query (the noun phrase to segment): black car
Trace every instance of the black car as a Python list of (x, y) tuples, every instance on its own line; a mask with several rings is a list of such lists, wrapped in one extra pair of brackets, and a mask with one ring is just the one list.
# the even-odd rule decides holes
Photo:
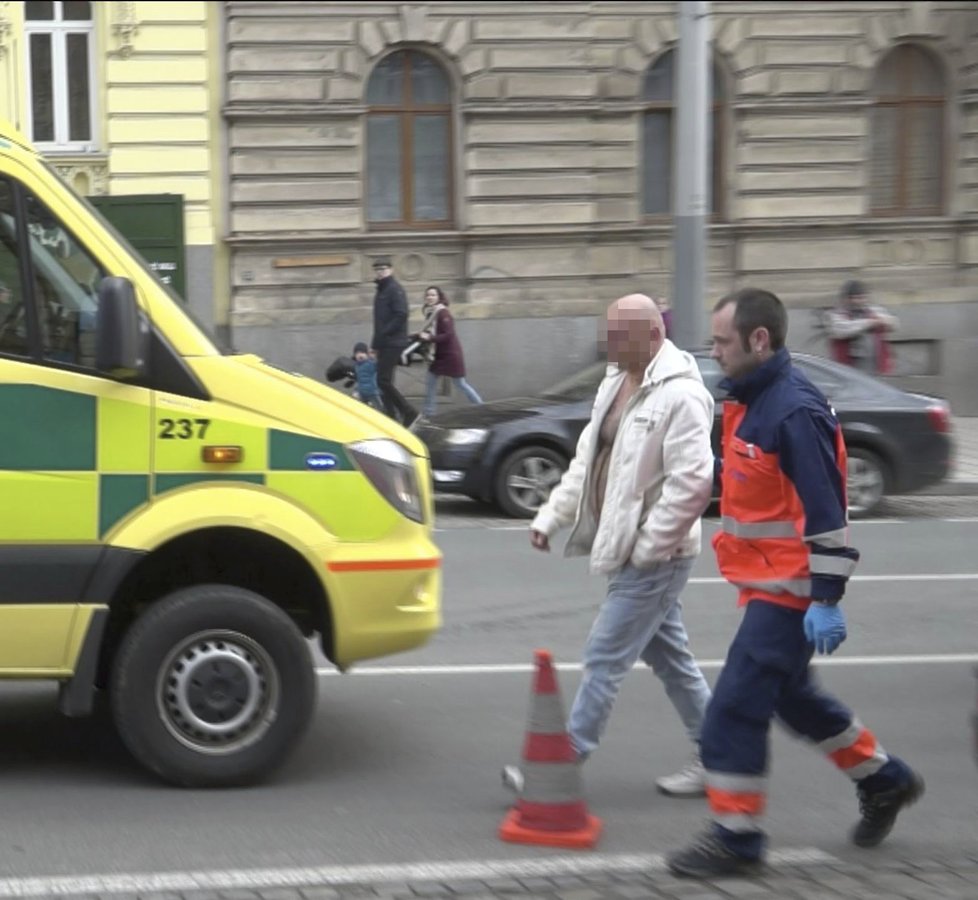
[[(515, 398), (446, 411), (418, 424), (414, 430), (430, 449), (435, 491), (466, 495), (496, 505), (513, 517), (531, 517), (548, 496), (572, 458), (579, 435), (587, 423), (597, 389), (607, 364), (597, 363), (535, 397)], [(950, 411), (945, 401), (900, 390), (889, 384), (823, 358), (797, 353), (792, 359), (823, 392), (835, 408), (843, 427), (849, 458), (849, 501), (851, 515), (864, 516), (876, 511), (884, 494), (912, 492), (946, 478), (951, 460)], [(718, 453), (723, 393), (718, 386), (724, 375), (706, 350), (695, 354), (705, 383), (717, 401), (713, 435), (714, 450)]]

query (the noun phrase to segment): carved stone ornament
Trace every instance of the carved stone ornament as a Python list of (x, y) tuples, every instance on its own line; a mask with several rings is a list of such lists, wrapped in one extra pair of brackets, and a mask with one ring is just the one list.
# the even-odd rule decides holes
[(136, 18), (134, 2), (115, 2), (112, 26), (112, 30), (118, 41), (119, 45), (117, 51), (119, 56), (126, 58), (130, 56), (134, 47), (134, 41), (139, 29), (139, 23)]
[(61, 156), (55, 158), (48, 158), (60, 176), (80, 194), (87, 196), (108, 194), (109, 182), (108, 164), (106, 159), (95, 160), (88, 158), (73, 158)]
[(8, 45), (12, 32), (12, 23), (10, 17), (10, 2), (2, 2), (0, 5), (0, 59), (4, 58), (8, 51)]

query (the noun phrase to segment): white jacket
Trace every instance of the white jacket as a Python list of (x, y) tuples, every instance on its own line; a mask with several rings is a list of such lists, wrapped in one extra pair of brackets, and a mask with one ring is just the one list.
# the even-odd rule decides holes
[(600, 427), (626, 375), (611, 365), (597, 392), (590, 420), (580, 437), (573, 461), (530, 526), (551, 538), (560, 528), (575, 524), (564, 552), (568, 557), (590, 554), (593, 573), (612, 573), (628, 563), (646, 569), (663, 560), (698, 555), (701, 545), (700, 517), (710, 500), (714, 478), (714, 459), (710, 439), (715, 406), (693, 357), (667, 340), (644, 373), (642, 384), (625, 407), (610, 459), (603, 512), (599, 522), (592, 505), (591, 480)]

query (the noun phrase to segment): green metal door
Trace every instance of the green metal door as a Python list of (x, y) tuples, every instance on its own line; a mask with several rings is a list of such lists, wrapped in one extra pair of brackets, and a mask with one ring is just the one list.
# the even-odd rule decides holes
[(87, 198), (142, 255), (161, 280), (168, 285), (183, 299), (186, 295), (183, 196), (174, 194), (157, 194), (153, 195), (100, 195)]

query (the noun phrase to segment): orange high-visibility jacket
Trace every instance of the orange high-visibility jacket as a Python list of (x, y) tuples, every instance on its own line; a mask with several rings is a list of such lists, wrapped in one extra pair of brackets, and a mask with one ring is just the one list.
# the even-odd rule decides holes
[(858, 551), (847, 546), (846, 479), (846, 452), (839, 422), (827, 401), (803, 373), (793, 367), (787, 349), (782, 349), (748, 376), (723, 383), (732, 398), (724, 406), (721, 510), (722, 527), (713, 540), (721, 574), (740, 589), (740, 604), (756, 598), (804, 610), (812, 600), (838, 602), (858, 559)]

